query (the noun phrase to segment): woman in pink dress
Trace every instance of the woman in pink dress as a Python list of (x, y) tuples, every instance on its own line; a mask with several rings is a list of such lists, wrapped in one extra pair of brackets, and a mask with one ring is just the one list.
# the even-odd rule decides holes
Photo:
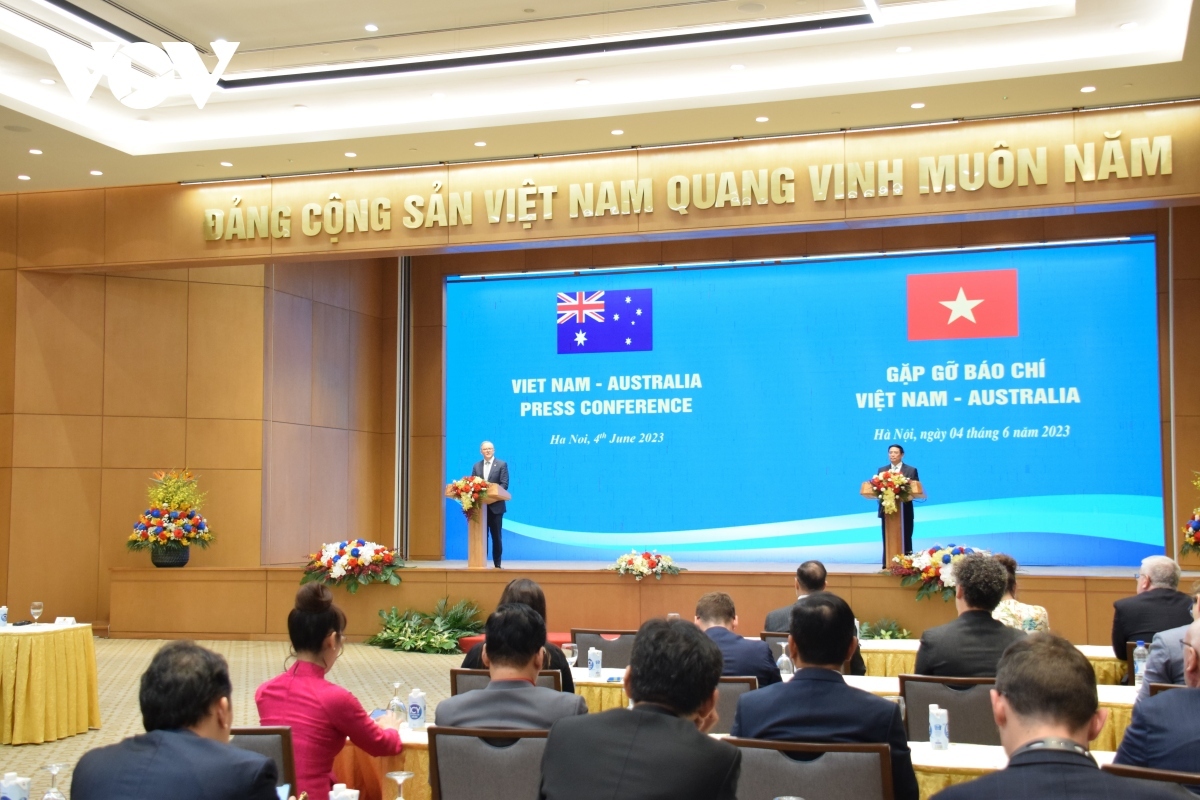
[(326, 680), (325, 676), (342, 652), (346, 616), (333, 602), (331, 591), (323, 584), (311, 583), (301, 587), (296, 596), (294, 609), (288, 615), (288, 630), (297, 661), (282, 674), (262, 684), (255, 694), (261, 725), (284, 725), (291, 726), (297, 784), (292, 793), (308, 792), (310, 800), (327, 800), (333, 784), (332, 764), (348, 737), (356, 746), (372, 756), (394, 755), (400, 752), (399, 720), (388, 714), (377, 724), (348, 690)]

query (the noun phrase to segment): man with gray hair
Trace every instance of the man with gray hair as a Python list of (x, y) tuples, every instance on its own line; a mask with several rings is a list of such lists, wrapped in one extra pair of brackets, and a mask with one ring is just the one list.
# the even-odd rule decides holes
[[(493, 443), (485, 440), (481, 444), (480, 451), (482, 459), (473, 465), (472, 476), (480, 477), (491, 483), (496, 483), (507, 490), (509, 486), (509, 474), (506, 461), (495, 458), (495, 449)], [(500, 569), (502, 556), (502, 522), (506, 507), (506, 502), (502, 500), (486, 505), (486, 525), (492, 544), (492, 554), (495, 568)]]
[(1148, 646), (1158, 632), (1192, 623), (1192, 597), (1177, 590), (1181, 572), (1177, 562), (1165, 556), (1151, 556), (1144, 559), (1136, 576), (1136, 595), (1115, 601), (1112, 630), (1112, 642), (1114, 654), (1123, 661), (1127, 656), (1127, 642), (1144, 641)]

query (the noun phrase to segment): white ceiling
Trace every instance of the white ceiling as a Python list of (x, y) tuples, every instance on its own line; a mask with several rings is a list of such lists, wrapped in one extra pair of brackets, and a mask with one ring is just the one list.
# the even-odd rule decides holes
[[(145, 112), (120, 105), (102, 83), (85, 106), (71, 98), (44, 50), (3, 20), (14, 10), (89, 42), (105, 38), (36, 0), (0, 0), (0, 117), (0, 192), (160, 182), (500, 157), (972, 117), (1200, 96), (1200, 60), (1196, 59), (1189, 0), (883, 0), (872, 24), (839, 30), (373, 78), (217, 91), (201, 111), (186, 94)], [(226, 73), (232, 84), (245, 75), (482, 52), (658, 34), (673, 27), (697, 30), (863, 12), (860, 0), (684, 0), (677, 3), (593, 0), (549, 4), (543, 0), (442, 2), (441, 6), (405, 3), (232, 2), (228, 0), (75, 0), (85, 10), (150, 41), (229, 39), (242, 42)]]

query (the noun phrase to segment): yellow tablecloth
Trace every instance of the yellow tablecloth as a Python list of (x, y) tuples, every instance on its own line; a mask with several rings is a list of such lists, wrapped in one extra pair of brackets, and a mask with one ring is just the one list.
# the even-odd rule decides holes
[(101, 724), (95, 654), (91, 626), (86, 624), (67, 626), (37, 624), (23, 627), (0, 627), (0, 744), (44, 743), (86, 732), (90, 728), (99, 728)]
[[(862, 654), (868, 675), (872, 676), (893, 677), (902, 674), (911, 674), (915, 672), (915, 667), (918, 641), (909, 640), (889, 641), (865, 640), (862, 644)], [(1078, 645), (1078, 649), (1085, 654), (1094, 668), (1098, 685), (1118, 685), (1125, 669), (1124, 662), (1115, 658), (1109, 647), (1094, 645)]]
[(407, 771), (415, 773), (404, 785), (404, 800), (430, 800), (428, 738), (425, 732), (401, 731), (403, 747), (402, 752), (396, 756), (374, 757), (367, 754), (348, 741), (334, 763), (334, 771), (337, 781), (360, 791), (359, 800), (395, 800), (399, 797), (395, 782), (385, 777), (389, 771)]

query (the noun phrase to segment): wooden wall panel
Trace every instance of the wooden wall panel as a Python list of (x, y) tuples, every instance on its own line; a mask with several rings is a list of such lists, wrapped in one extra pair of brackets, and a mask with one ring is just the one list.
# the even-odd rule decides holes
[(14, 409), (23, 413), (100, 414), (102, 410), (105, 278), (101, 277), (22, 272), (17, 277), (17, 307)]
[(110, 637), (170, 638), (266, 638), (266, 580), (262, 570), (205, 570), (189, 568), (169, 571), (117, 569), (113, 573)]
[(314, 312), (311, 300), (274, 290), (271, 295), (272, 311), (271, 321), (272, 361), (268, 368), (271, 402), (271, 419), (278, 421), (306, 425), (311, 423), (313, 378), (313, 330)]
[(190, 564), (199, 567), (246, 568), (257, 567), (262, 563), (261, 545), (262, 539), (262, 473), (258, 470), (231, 470), (207, 469), (201, 474), (202, 488), (209, 494), (203, 510), (219, 539), (206, 550), (194, 549)]
[(197, 283), (191, 283), (189, 288), (187, 358), (188, 416), (233, 419), (261, 419), (263, 410), (263, 364), (264, 292), (263, 288)]
[(13, 418), (13, 437), (12, 464), (17, 467), (32, 467), (97, 468), (101, 466), (101, 416), (75, 416), (48, 414), (40, 415), (16, 414)]
[(18, 273), (14, 270), (0, 270), (0, 414), (11, 414), (13, 410), (15, 375), (16, 331), (17, 307), (17, 291)]
[(32, 268), (99, 265), (105, 262), (104, 240), (105, 228), (104, 189), (23, 194), (18, 195), (17, 226), (17, 267)]
[(313, 425), (335, 428), (347, 428), (349, 419), (350, 342), (350, 312), (346, 309), (322, 302), (313, 302), (312, 341), (312, 408), (311, 421)]
[(111, 276), (105, 279), (104, 324), (104, 413), (111, 415), (185, 417), (187, 404), (188, 283)]
[(0, 270), (16, 269), (17, 264), (17, 194), (1, 194), (0, 199)]

